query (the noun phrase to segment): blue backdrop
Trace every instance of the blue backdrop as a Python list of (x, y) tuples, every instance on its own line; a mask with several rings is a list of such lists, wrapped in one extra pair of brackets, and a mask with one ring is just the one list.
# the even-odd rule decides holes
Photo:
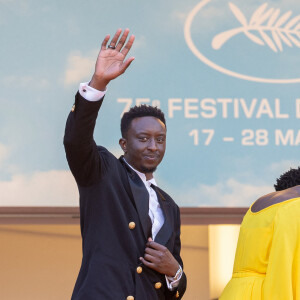
[(157, 183), (172, 195), (180, 206), (249, 206), (259, 195), (273, 191), (273, 185), (277, 177), (284, 171), (299, 165), (300, 73), (299, 63), (300, 31), (300, 2), (295, 0), (275, 1), (234, 0), (230, 2), (222, 0), (108, 1), (70, 1), (0, 0), (1, 60), (0, 80), (1, 84), (0, 103), (0, 206), (78, 206), (78, 193), (66, 161), (62, 142), (66, 118), (72, 106), (79, 83), (90, 80), (101, 43), (106, 33), (114, 34), (117, 28), (129, 28), (136, 37), (131, 53), (136, 59), (124, 75), (110, 84), (98, 119), (95, 137), (97, 143), (105, 146), (118, 156), (122, 153), (118, 146), (120, 115), (130, 104), (143, 103), (159, 105), (166, 114), (168, 130), (166, 157), (156, 173)]

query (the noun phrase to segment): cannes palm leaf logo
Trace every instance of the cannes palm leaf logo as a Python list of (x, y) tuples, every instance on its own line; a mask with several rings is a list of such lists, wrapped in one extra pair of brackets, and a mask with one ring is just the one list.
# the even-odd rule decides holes
[(249, 23), (245, 16), (235, 4), (229, 2), (229, 7), (236, 18), (242, 26), (223, 32), (215, 36), (212, 41), (212, 47), (215, 49), (219, 49), (231, 38), (238, 34), (242, 33), (246, 35), (250, 40), (259, 45), (266, 45), (275, 52), (283, 51), (283, 44), (291, 47), (295, 46), (300, 48), (300, 15), (291, 18), (292, 12), (290, 11), (280, 15), (280, 9), (271, 8), (267, 9), (268, 4), (265, 3), (258, 7), (251, 17)]

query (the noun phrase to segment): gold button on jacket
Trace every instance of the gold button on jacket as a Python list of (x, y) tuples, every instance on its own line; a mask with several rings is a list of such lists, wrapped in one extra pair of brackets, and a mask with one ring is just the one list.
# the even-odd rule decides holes
[(161, 282), (157, 282), (156, 284), (155, 282), (155, 287), (156, 289), (160, 289), (162, 285)]
[(128, 300), (134, 300), (134, 297), (133, 296), (129, 296), (125, 299)]
[(136, 271), (137, 271), (138, 274), (142, 273), (143, 270), (141, 266), (137, 267)]
[(176, 294), (176, 298), (179, 298), (179, 291), (177, 291)]
[(135, 228), (135, 222), (130, 222), (129, 225), (129, 227), (131, 230)]

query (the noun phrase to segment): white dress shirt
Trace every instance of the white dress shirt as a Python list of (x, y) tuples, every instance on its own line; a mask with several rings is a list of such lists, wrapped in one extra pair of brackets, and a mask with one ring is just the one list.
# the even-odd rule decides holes
[(164, 223), (164, 217), (163, 212), (158, 201), (157, 195), (153, 188), (152, 189), (151, 184), (157, 186), (155, 179), (153, 178), (147, 181), (146, 178), (145, 174), (140, 172), (135, 169), (125, 160), (128, 165), (137, 173), (143, 182), (149, 194), (149, 211), (148, 213), (151, 220), (152, 226), (152, 238), (154, 241), (157, 234), (161, 228)]

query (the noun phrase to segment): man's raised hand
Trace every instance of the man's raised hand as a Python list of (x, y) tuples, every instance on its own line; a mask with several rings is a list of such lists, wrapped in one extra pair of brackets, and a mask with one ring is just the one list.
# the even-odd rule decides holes
[(124, 73), (134, 59), (134, 57), (131, 57), (125, 60), (125, 58), (131, 48), (135, 38), (132, 34), (127, 42), (126, 41), (129, 33), (129, 29), (125, 29), (121, 36), (122, 29), (118, 29), (111, 41), (109, 45), (107, 45), (111, 35), (107, 35), (104, 39), (96, 62), (94, 74), (90, 83), (90, 86), (98, 90), (104, 90), (109, 82)]

